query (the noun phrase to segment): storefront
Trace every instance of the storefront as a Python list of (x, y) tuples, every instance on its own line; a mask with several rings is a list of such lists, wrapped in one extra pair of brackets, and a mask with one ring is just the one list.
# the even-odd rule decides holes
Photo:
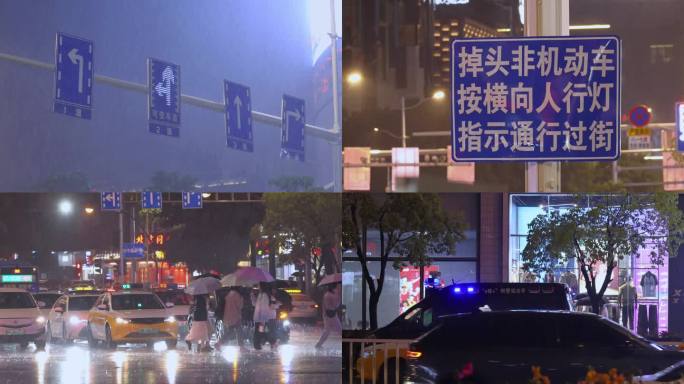
[[(647, 246), (641, 249), (638, 255), (626, 256), (619, 260), (618, 267), (613, 270), (610, 282), (604, 296), (606, 303), (601, 314), (642, 334), (655, 334), (656, 328), (659, 333), (668, 331), (669, 298), (668, 294), (669, 278), (669, 256), (663, 255), (663, 265), (654, 265), (651, 261), (650, 255), (656, 248)], [(537, 276), (523, 270), (521, 254), (526, 245), (528, 226), (535, 217), (557, 211), (561, 213), (579, 205), (588, 207), (592, 205), (590, 195), (580, 201), (573, 195), (553, 194), (511, 194), (509, 205), (509, 230), (508, 281), (513, 282), (531, 282), (538, 281), (567, 283), (575, 297), (582, 297), (586, 292), (585, 284), (574, 258), (570, 258), (566, 264), (557, 266), (547, 273)], [(597, 276), (597, 285), (602, 284), (605, 277), (606, 265), (598, 265), (593, 268)], [(636, 291), (636, 301), (632, 310), (626, 309), (632, 305), (622, 305), (634, 300), (627, 299), (632, 291)], [(579, 309), (588, 310), (588, 306), (582, 305), (587, 301), (579, 300)]]

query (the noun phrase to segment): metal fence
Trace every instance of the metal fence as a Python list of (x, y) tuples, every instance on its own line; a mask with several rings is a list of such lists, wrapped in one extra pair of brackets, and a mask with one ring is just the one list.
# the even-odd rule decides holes
[(343, 383), (348, 384), (358, 383), (387, 384), (398, 384), (400, 380), (400, 369), (404, 363), (404, 357), (412, 340), (382, 339), (354, 338), (342, 338), (343, 362)]

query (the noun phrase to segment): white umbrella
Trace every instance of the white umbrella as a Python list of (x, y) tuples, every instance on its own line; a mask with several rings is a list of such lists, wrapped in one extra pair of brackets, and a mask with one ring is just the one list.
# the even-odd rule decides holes
[(271, 282), (275, 280), (269, 273), (260, 268), (254, 267), (245, 267), (239, 269), (235, 272), (225, 276), (221, 280), (221, 284), (224, 286), (252, 286), (261, 282)]
[(221, 287), (220, 280), (213, 277), (202, 277), (190, 282), (189, 286), (186, 288), (185, 292), (191, 295), (199, 295), (208, 294), (213, 292), (217, 289)]
[(341, 283), (342, 279), (342, 277), (341, 273), (333, 273), (335, 274), (330, 274), (323, 277), (317, 286), (321, 286), (331, 284)]

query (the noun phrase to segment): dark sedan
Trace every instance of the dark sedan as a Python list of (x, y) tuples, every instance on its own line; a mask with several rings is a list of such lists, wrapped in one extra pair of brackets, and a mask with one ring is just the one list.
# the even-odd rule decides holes
[(532, 376), (531, 367), (536, 365), (555, 383), (575, 382), (585, 376), (590, 366), (602, 373), (616, 367), (620, 373), (636, 375), (652, 374), (663, 370), (684, 360), (684, 353), (676, 351), (667, 351), (611, 321), (593, 314), (561, 311), (501, 311), (444, 316), (439, 325), (412, 344), (406, 366), (402, 367), (407, 378), (417, 382), (449, 383), (457, 381), (458, 376), (470, 376), (474, 383), (527, 383)]

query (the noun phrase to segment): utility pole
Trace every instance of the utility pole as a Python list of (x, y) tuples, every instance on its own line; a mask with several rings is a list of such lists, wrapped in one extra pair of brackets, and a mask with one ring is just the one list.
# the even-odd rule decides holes
[(123, 225), (123, 204), (119, 214), (119, 265), (120, 283), (123, 283), (125, 280), (125, 269), (124, 271), (125, 265), (123, 247), (124, 238)]
[[(525, 2), (525, 36), (569, 36), (569, 0), (529, 0)], [(526, 162), (525, 175), (526, 192), (561, 192), (561, 166), (560, 162)]]
[(338, 83), (338, 64), (337, 41), (339, 36), (337, 35), (336, 26), (335, 0), (330, 0), (331, 24), (331, 28), (332, 30), (330, 35), (331, 39), (332, 59), (332, 72), (333, 126), (333, 131), (338, 135), (338, 139), (331, 141), (333, 148), (333, 180), (334, 190), (341, 190), (341, 180), (340, 176), (341, 154), (341, 130), (339, 106)]

